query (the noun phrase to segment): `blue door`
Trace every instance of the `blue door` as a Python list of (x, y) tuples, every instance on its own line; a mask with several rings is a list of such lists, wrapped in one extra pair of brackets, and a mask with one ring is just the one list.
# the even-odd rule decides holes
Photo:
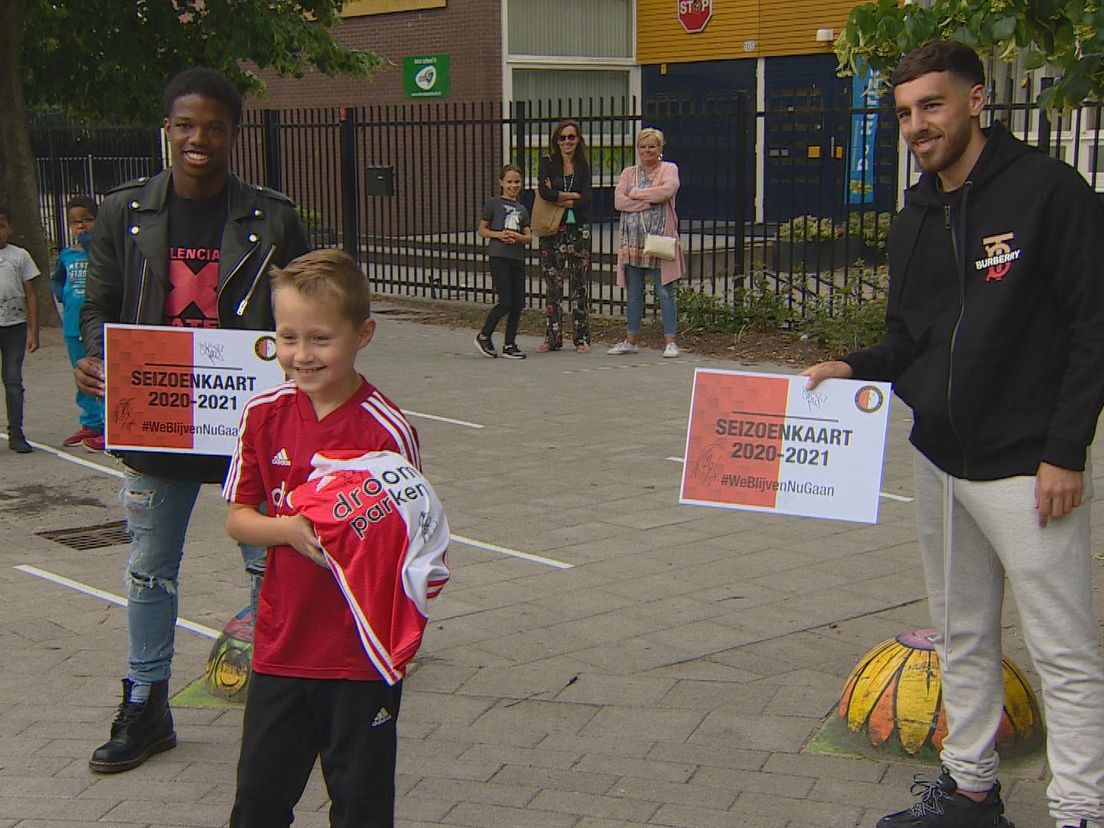
[(767, 221), (784, 221), (801, 214), (840, 219), (849, 209), (892, 210), (895, 202), (896, 170), (896, 130), (887, 99), (879, 116), (874, 145), (874, 200), (864, 204), (848, 204), (849, 144), (853, 127), (861, 129), (862, 119), (852, 108), (851, 79), (837, 77), (835, 55), (767, 58), (765, 73), (766, 109), (765, 113), (764, 208)]
[(666, 138), (664, 158), (678, 163), (682, 185), (678, 198), (679, 218), (716, 222), (743, 221), (751, 216), (754, 196), (755, 152), (754, 108), (756, 79), (754, 59), (666, 64), (665, 74), (656, 66), (642, 66), (643, 125), (661, 128)]

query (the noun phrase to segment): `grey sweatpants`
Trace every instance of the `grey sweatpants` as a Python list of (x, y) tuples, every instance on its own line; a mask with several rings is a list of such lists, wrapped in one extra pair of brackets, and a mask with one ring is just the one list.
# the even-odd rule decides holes
[(1020, 613), (1024, 639), (1042, 683), (1042, 699), (1048, 735), (1047, 756), (1053, 779), (1048, 788), (1049, 809), (1059, 828), (1087, 819), (1091, 828), (1104, 828), (1104, 658), (1092, 606), (1089, 501), (1091, 497), (1091, 470), (1086, 470), (1083, 506), (1040, 529), (1034, 504), (1035, 478), (1026, 476), (979, 482), (953, 478), (915, 452), (916, 506), (919, 536), (933, 626), (943, 634), (935, 643), (942, 667), (942, 682), (949, 732), (942, 749), (942, 763), (962, 790), (983, 791), (994, 785), (999, 759), (993, 747), (1004, 700), (1001, 661), (1001, 608), (1006, 574)]

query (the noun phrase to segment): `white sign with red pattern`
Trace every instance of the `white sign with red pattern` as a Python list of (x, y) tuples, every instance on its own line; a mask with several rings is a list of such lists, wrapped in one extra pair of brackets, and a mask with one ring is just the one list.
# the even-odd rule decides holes
[(275, 337), (271, 332), (109, 324), (105, 326), (105, 441), (107, 448), (216, 455), (232, 455), (236, 444), (241, 414), (246, 402), (256, 393), (284, 382), (285, 376), (276, 359)]
[(806, 389), (807, 377), (698, 368), (695, 373), (680, 503), (871, 523), (877, 522), (880, 485), (891, 388), (887, 383), (834, 379), (823, 382), (812, 391)]

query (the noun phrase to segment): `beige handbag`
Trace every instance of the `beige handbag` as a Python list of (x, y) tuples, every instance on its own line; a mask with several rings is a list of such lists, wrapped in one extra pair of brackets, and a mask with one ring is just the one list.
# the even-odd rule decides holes
[(538, 193), (534, 199), (530, 225), (532, 234), (539, 237), (555, 235), (559, 230), (565, 210), (562, 206), (544, 199)]
[(677, 255), (678, 239), (674, 237), (670, 237), (648, 233), (645, 237), (643, 252), (647, 256), (670, 261), (675, 261)]

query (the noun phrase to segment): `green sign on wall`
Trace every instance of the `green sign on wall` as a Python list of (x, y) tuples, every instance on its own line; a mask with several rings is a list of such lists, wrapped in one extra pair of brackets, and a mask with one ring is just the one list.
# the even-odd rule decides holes
[(446, 55), (408, 56), (403, 58), (403, 89), (405, 97), (414, 98), (448, 97), (450, 89), (450, 56)]

